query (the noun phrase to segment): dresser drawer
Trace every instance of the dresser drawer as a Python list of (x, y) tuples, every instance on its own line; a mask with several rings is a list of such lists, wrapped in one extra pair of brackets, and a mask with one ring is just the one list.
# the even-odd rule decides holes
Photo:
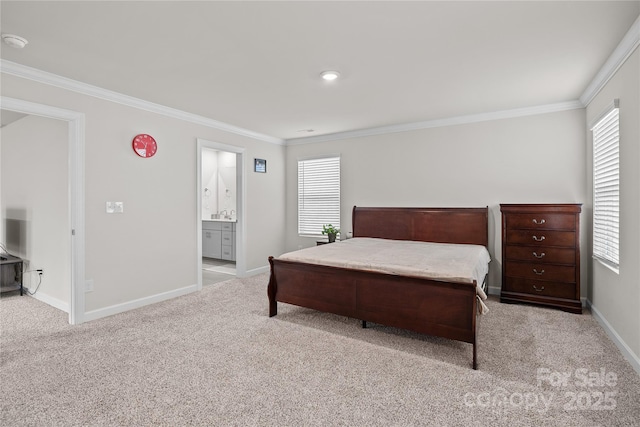
[(213, 221), (203, 220), (202, 223), (202, 229), (205, 230), (221, 230), (221, 223), (217, 221)]
[(539, 281), (527, 279), (507, 277), (505, 283), (503, 283), (503, 291), (510, 292), (524, 293), (534, 295), (570, 299), (576, 299), (576, 289), (575, 284), (571, 283), (549, 282)]
[(221, 229), (224, 231), (235, 231), (235, 223), (226, 222), (222, 222), (221, 225)]
[(508, 215), (506, 225), (510, 229), (533, 229), (556, 230), (575, 230), (576, 224), (576, 217), (573, 215), (540, 212), (540, 213), (516, 213)]
[(506, 244), (520, 244), (544, 247), (551, 246), (567, 247), (571, 248), (575, 247), (576, 237), (576, 233), (572, 231), (530, 230), (514, 230), (507, 230), (506, 235)]
[(225, 260), (235, 260), (234, 255), (233, 246), (223, 245), (222, 248), (221, 258)]
[(234, 244), (235, 236), (236, 235), (232, 232), (228, 231), (222, 231), (222, 245), (226, 245), (231, 246)]
[(576, 261), (576, 254), (574, 248), (543, 247), (545, 246), (536, 247), (522, 246), (506, 246), (505, 251), (505, 259), (508, 260), (549, 263), (556, 264), (564, 264), (575, 265)]
[(504, 274), (508, 277), (517, 277), (545, 281), (558, 281), (562, 282), (575, 283), (576, 273), (575, 266), (568, 266), (548, 264), (538, 263), (528, 263), (507, 261), (504, 265)]

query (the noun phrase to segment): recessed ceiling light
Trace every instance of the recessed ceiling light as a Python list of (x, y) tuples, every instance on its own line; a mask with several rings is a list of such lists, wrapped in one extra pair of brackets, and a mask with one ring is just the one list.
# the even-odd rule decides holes
[(326, 81), (333, 81), (337, 79), (340, 75), (341, 74), (337, 71), (328, 70), (321, 73), (321, 77)]
[(10, 34), (2, 34), (2, 39), (5, 43), (6, 44), (14, 48), (22, 49), (23, 48), (28, 44), (28, 41), (22, 37), (16, 35)]

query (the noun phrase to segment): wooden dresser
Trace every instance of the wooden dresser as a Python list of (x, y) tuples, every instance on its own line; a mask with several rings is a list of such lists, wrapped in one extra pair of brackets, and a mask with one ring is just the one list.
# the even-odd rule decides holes
[(581, 210), (581, 204), (501, 204), (502, 222), (502, 277), (501, 302), (523, 302), (548, 306), (575, 313), (583, 313), (580, 297), (580, 244), (579, 217)]

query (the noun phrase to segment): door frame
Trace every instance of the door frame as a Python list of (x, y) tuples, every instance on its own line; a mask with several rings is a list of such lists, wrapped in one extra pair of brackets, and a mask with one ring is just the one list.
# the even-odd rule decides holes
[(68, 210), (69, 214), (68, 223), (70, 232), (69, 236), (71, 252), (70, 257), (70, 275), (71, 281), (69, 307), (69, 323), (73, 325), (84, 323), (85, 305), (85, 198), (84, 194), (85, 186), (85, 160), (84, 156), (85, 144), (85, 117), (84, 113), (63, 109), (51, 106), (8, 97), (0, 96), (0, 104), (2, 109), (25, 114), (65, 121), (68, 123), (68, 158), (69, 164), (68, 177), (69, 203)]
[(236, 162), (238, 166), (236, 171), (237, 211), (236, 215), (237, 219), (236, 228), (236, 277), (246, 277), (245, 245), (246, 241), (244, 227), (246, 216), (245, 210), (246, 202), (246, 189), (245, 185), (246, 181), (245, 160), (245, 148), (197, 138), (196, 197), (197, 209), (196, 207), (197, 266), (198, 290), (202, 290), (202, 196), (203, 192), (202, 173), (202, 155), (203, 149), (210, 149), (234, 153), (237, 155)]

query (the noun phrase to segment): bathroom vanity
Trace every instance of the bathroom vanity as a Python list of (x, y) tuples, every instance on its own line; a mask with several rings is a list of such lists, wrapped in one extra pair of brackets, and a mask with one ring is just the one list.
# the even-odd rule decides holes
[(205, 257), (236, 261), (236, 221), (223, 219), (202, 220), (202, 256)]

